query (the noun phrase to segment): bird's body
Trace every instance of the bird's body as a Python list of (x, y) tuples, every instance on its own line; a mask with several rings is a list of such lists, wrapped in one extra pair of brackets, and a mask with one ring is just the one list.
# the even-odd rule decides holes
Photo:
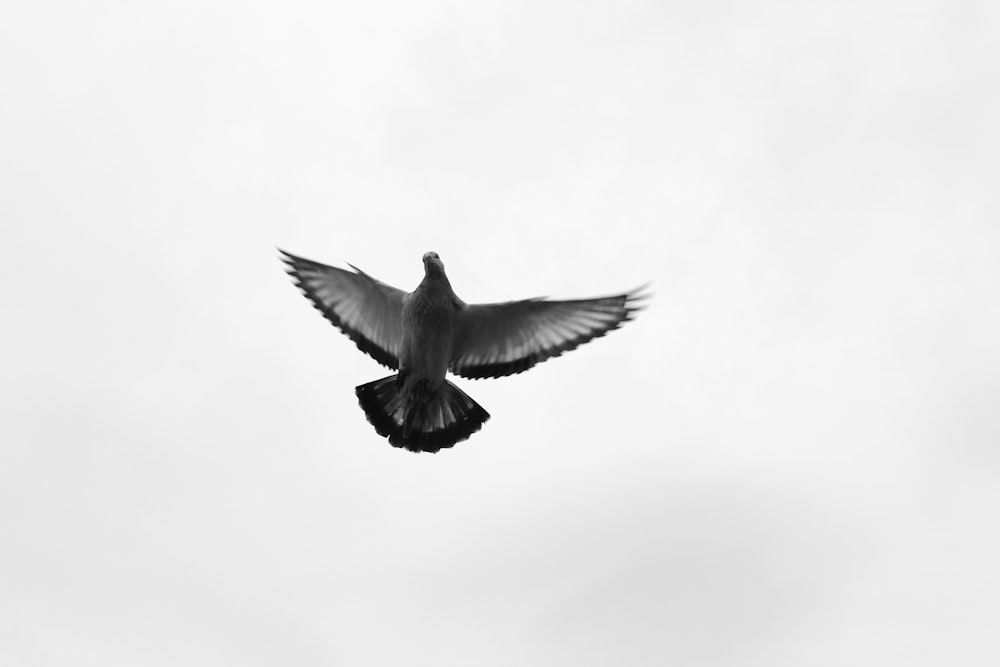
[(523, 300), (496, 304), (467, 305), (454, 293), (438, 254), (431, 252), (424, 254), (425, 277), (413, 292), (407, 293), (379, 282), (356, 268), (353, 273), (284, 253), (290, 273), (317, 308), (367, 353), (399, 373), (356, 387), (356, 393), (370, 423), (394, 445), (416, 451), (435, 451), (449, 447), (477, 432), (491, 415), (446, 378), (448, 371), (471, 378), (496, 377), (517, 373), (612, 330), (631, 317), (641, 296), (636, 292), (601, 298), (570, 301)]
[(400, 357), (400, 372), (410, 384), (417, 379), (428, 379), (430, 390), (435, 390), (444, 381), (451, 358), (456, 316), (462, 304), (454, 293), (446, 276), (441, 271), (441, 275), (427, 275), (413, 292), (404, 297), (401, 315), (403, 324)]

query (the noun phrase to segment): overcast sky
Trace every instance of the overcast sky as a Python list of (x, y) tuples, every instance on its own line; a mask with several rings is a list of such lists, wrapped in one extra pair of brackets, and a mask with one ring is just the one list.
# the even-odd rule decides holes
[[(8, 3), (0, 17), (0, 227), (4, 346), (0, 347), (0, 663), (19, 666), (512, 665), (787, 666), (1000, 664), (1000, 400), (1000, 46), (1000, 9), (992, 2), (207, 2)], [(457, 293), (468, 302), (610, 294), (653, 280), (651, 307), (621, 330), (511, 379), (456, 382), (494, 416), (472, 439), (434, 456), (393, 449), (365, 420), (352, 388), (388, 374), (319, 316), (282, 271), (275, 246), (330, 264), (351, 264), (408, 291), (421, 280), (421, 253), (439, 251)]]

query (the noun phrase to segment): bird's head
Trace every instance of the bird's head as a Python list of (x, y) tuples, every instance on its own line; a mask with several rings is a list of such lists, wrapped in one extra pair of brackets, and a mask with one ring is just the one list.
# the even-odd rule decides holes
[(423, 262), (425, 270), (425, 275), (445, 275), (444, 265), (439, 256), (436, 252), (428, 252), (423, 255)]

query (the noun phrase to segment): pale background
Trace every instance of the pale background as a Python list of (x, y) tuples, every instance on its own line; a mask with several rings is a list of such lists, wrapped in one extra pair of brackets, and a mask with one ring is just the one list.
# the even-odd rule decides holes
[[(8, 2), (0, 14), (0, 196), (3, 318), (0, 489), (0, 663), (13, 666), (334, 665), (1000, 665), (1000, 354), (1000, 46), (1000, 5), (993, 2), (197, 2)], [(480, 434), (437, 456), (394, 450), (365, 421), (352, 387), (387, 374), (319, 316), (282, 273), (275, 245), (326, 263), (350, 262), (406, 290), (420, 280), (422, 252), (439, 251), (458, 294), (468, 301), (603, 295), (653, 280), (652, 306), (624, 329), (512, 379), (458, 383), (494, 415)]]

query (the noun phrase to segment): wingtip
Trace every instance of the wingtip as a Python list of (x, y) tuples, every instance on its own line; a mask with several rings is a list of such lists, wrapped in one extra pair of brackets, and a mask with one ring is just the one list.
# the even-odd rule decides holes
[(278, 249), (281, 254), (278, 258), (282, 263), (286, 273), (298, 279), (298, 271), (297, 262), (300, 261), (298, 257), (279, 248)]
[(631, 290), (626, 293), (626, 302), (632, 310), (640, 310), (646, 308), (649, 304), (655, 293), (651, 291), (652, 281), (651, 280)]
[(279, 260), (291, 266), (294, 262), (302, 260), (301, 258), (281, 248), (282, 247), (275, 246), (275, 247), (279, 254)]

